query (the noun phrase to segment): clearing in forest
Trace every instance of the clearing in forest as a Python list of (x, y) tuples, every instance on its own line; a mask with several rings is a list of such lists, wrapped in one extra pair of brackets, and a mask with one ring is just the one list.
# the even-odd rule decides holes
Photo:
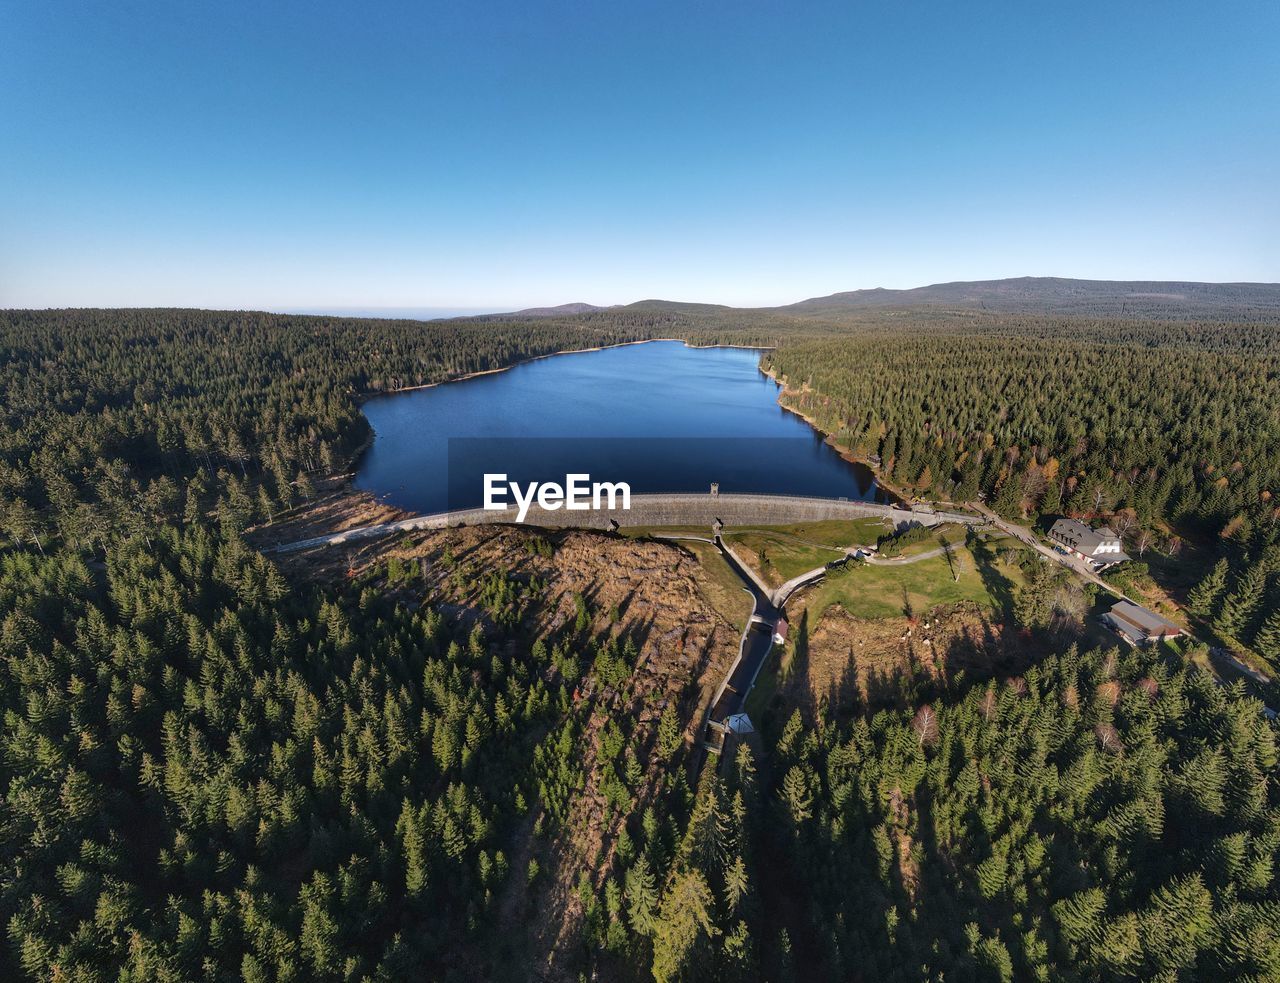
[[(830, 571), (825, 579), (813, 587), (806, 596), (805, 607), (819, 618), (829, 607), (838, 606), (851, 616), (869, 619), (921, 615), (940, 605), (972, 602), (992, 612), (1003, 612), (1011, 607), (1013, 591), (1024, 579), (1014, 556), (1006, 556), (1009, 541), (1002, 537), (992, 541), (979, 538), (969, 545), (951, 545), (948, 549), (912, 562), (899, 564), (855, 563)], [(939, 548), (939, 542), (913, 544), (925, 552)]]

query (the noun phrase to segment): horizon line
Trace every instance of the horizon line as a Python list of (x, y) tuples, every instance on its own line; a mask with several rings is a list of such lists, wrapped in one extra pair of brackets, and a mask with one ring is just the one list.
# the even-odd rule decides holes
[(516, 314), (526, 311), (552, 311), (562, 307), (581, 305), (597, 310), (615, 309), (653, 302), (721, 307), (731, 310), (773, 310), (803, 303), (852, 294), (877, 292), (899, 294), (931, 288), (967, 284), (993, 284), (1024, 280), (1052, 280), (1081, 283), (1118, 284), (1176, 284), (1200, 286), (1280, 287), (1280, 281), (1243, 280), (1107, 279), (1050, 275), (1019, 275), (975, 280), (943, 280), (902, 288), (876, 286), (845, 289), (776, 304), (754, 305), (735, 305), (716, 301), (674, 300), (654, 295), (623, 303), (597, 304), (585, 301), (533, 304), (519, 307), (489, 303), (479, 304), (280, 304), (219, 306), (158, 304), (56, 306), (26, 307), (8, 306), (0, 308), (3, 312), (70, 310), (175, 310), (226, 311), (305, 316), (344, 316), (376, 319), (441, 320)]

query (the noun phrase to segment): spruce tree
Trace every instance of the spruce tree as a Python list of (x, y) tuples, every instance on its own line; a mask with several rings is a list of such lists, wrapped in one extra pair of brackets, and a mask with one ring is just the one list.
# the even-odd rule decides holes
[(1040, 512), (1047, 515), (1058, 515), (1062, 510), (1062, 490), (1060, 482), (1056, 479), (1050, 479), (1039, 507)]
[(658, 892), (655, 878), (647, 859), (642, 854), (627, 873), (625, 880), (625, 896), (627, 904), (627, 913), (633, 931), (644, 936), (652, 935), (655, 922), (655, 913), (658, 903)]
[(1188, 609), (1194, 614), (1202, 618), (1210, 618), (1226, 589), (1229, 566), (1227, 559), (1223, 558), (1218, 561), (1210, 571), (1188, 595), (1187, 602)]
[(657, 983), (665, 983), (690, 975), (698, 953), (710, 939), (721, 934), (713, 919), (714, 899), (704, 877), (698, 871), (688, 871), (676, 876), (663, 899), (654, 932), (652, 972)]
[(1232, 592), (1227, 595), (1214, 622), (1214, 628), (1231, 637), (1246, 642), (1252, 634), (1255, 616), (1260, 610), (1263, 602), (1266, 584), (1266, 572), (1261, 564), (1255, 564), (1247, 569)]
[(809, 790), (809, 784), (804, 769), (797, 765), (787, 771), (780, 794), (787, 813), (793, 825), (797, 828), (812, 816), (812, 796)]
[(1268, 616), (1255, 636), (1253, 643), (1255, 648), (1261, 655), (1275, 663), (1280, 664), (1280, 608), (1277, 608)]
[(669, 703), (664, 709), (660, 717), (657, 736), (659, 752), (665, 760), (671, 760), (682, 743), (682, 736), (679, 721), (674, 705)]
[(1006, 519), (1017, 520), (1024, 518), (1023, 509), (1023, 495), (1021, 481), (1017, 475), (1010, 473), (1001, 485), (992, 507), (995, 512)]

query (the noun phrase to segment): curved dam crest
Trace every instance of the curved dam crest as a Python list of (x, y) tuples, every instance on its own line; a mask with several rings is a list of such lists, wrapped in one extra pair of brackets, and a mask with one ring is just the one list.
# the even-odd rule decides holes
[[(981, 525), (988, 521), (979, 516), (925, 508), (910, 509), (882, 503), (775, 495), (654, 494), (632, 496), (631, 510), (571, 512), (531, 506), (524, 524), (532, 528), (573, 528), (607, 530), (617, 527), (680, 526), (705, 525), (709, 532), (717, 522), (726, 526), (770, 525), (872, 517), (887, 520), (898, 531), (918, 525), (931, 526), (947, 523)], [(358, 527), (269, 548), (267, 552), (289, 552), (412, 531), (485, 524), (516, 524), (516, 509), (488, 510), (478, 508), (415, 516), (391, 522)]]

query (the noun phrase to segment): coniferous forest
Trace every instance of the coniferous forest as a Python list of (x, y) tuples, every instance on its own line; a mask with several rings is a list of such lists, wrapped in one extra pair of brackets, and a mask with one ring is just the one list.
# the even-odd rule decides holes
[(1149, 550), (1177, 557), (1187, 535), (1209, 544), (1209, 554), (1220, 561), (1188, 597), (1188, 610), (1219, 636), (1247, 646), (1280, 669), (1280, 419), (1280, 329), (1265, 324), (1078, 321), (1008, 316), (983, 320), (935, 317), (909, 329), (880, 325), (840, 338), (796, 339), (765, 355), (764, 364), (789, 384), (783, 402), (811, 419), (845, 447), (881, 462), (881, 472), (909, 493), (935, 500), (965, 502), (983, 499), (1000, 515), (1015, 520), (1066, 515), (1111, 524), (1141, 563)]
[[(1020, 674), (964, 679), (873, 714), (853, 705), (789, 711), (705, 768), (691, 740), (692, 705), (618, 714), (597, 732), (587, 725), (607, 696), (621, 707), (637, 685), (637, 647), (580, 599), (576, 618), (536, 634), (522, 615), (546, 585), (493, 570), (469, 574), (483, 615), (407, 602), (402, 568), (334, 584), (287, 576), (243, 534), (314, 498), (318, 484), (348, 470), (370, 436), (358, 404), (363, 395), (436, 382), (550, 352), (659, 337), (772, 346), (762, 365), (787, 381), (784, 401), (923, 498), (987, 501), (1006, 516), (1131, 516), (1126, 541), (1194, 539), (1209, 562), (1186, 603), (1197, 619), (1265, 654), (1280, 643), (1276, 491), (1280, 489), (1280, 329), (1263, 323), (1118, 321), (983, 311), (795, 314), (638, 305), (566, 317), (423, 323), (179, 310), (0, 312), (0, 922), (0, 979), (81, 981), (527, 979), (547, 960), (511, 913), (519, 899), (580, 909), (577, 935), (563, 940), (556, 978), (647, 980), (1272, 980), (1280, 978), (1280, 811), (1274, 725), (1240, 686), (1223, 686), (1171, 649), (1082, 648), (1027, 628), (1039, 656)], [(548, 892), (549, 873), (516, 849), (528, 837), (553, 842), (584, 792), (589, 759), (604, 809), (621, 831), (566, 900)]]

